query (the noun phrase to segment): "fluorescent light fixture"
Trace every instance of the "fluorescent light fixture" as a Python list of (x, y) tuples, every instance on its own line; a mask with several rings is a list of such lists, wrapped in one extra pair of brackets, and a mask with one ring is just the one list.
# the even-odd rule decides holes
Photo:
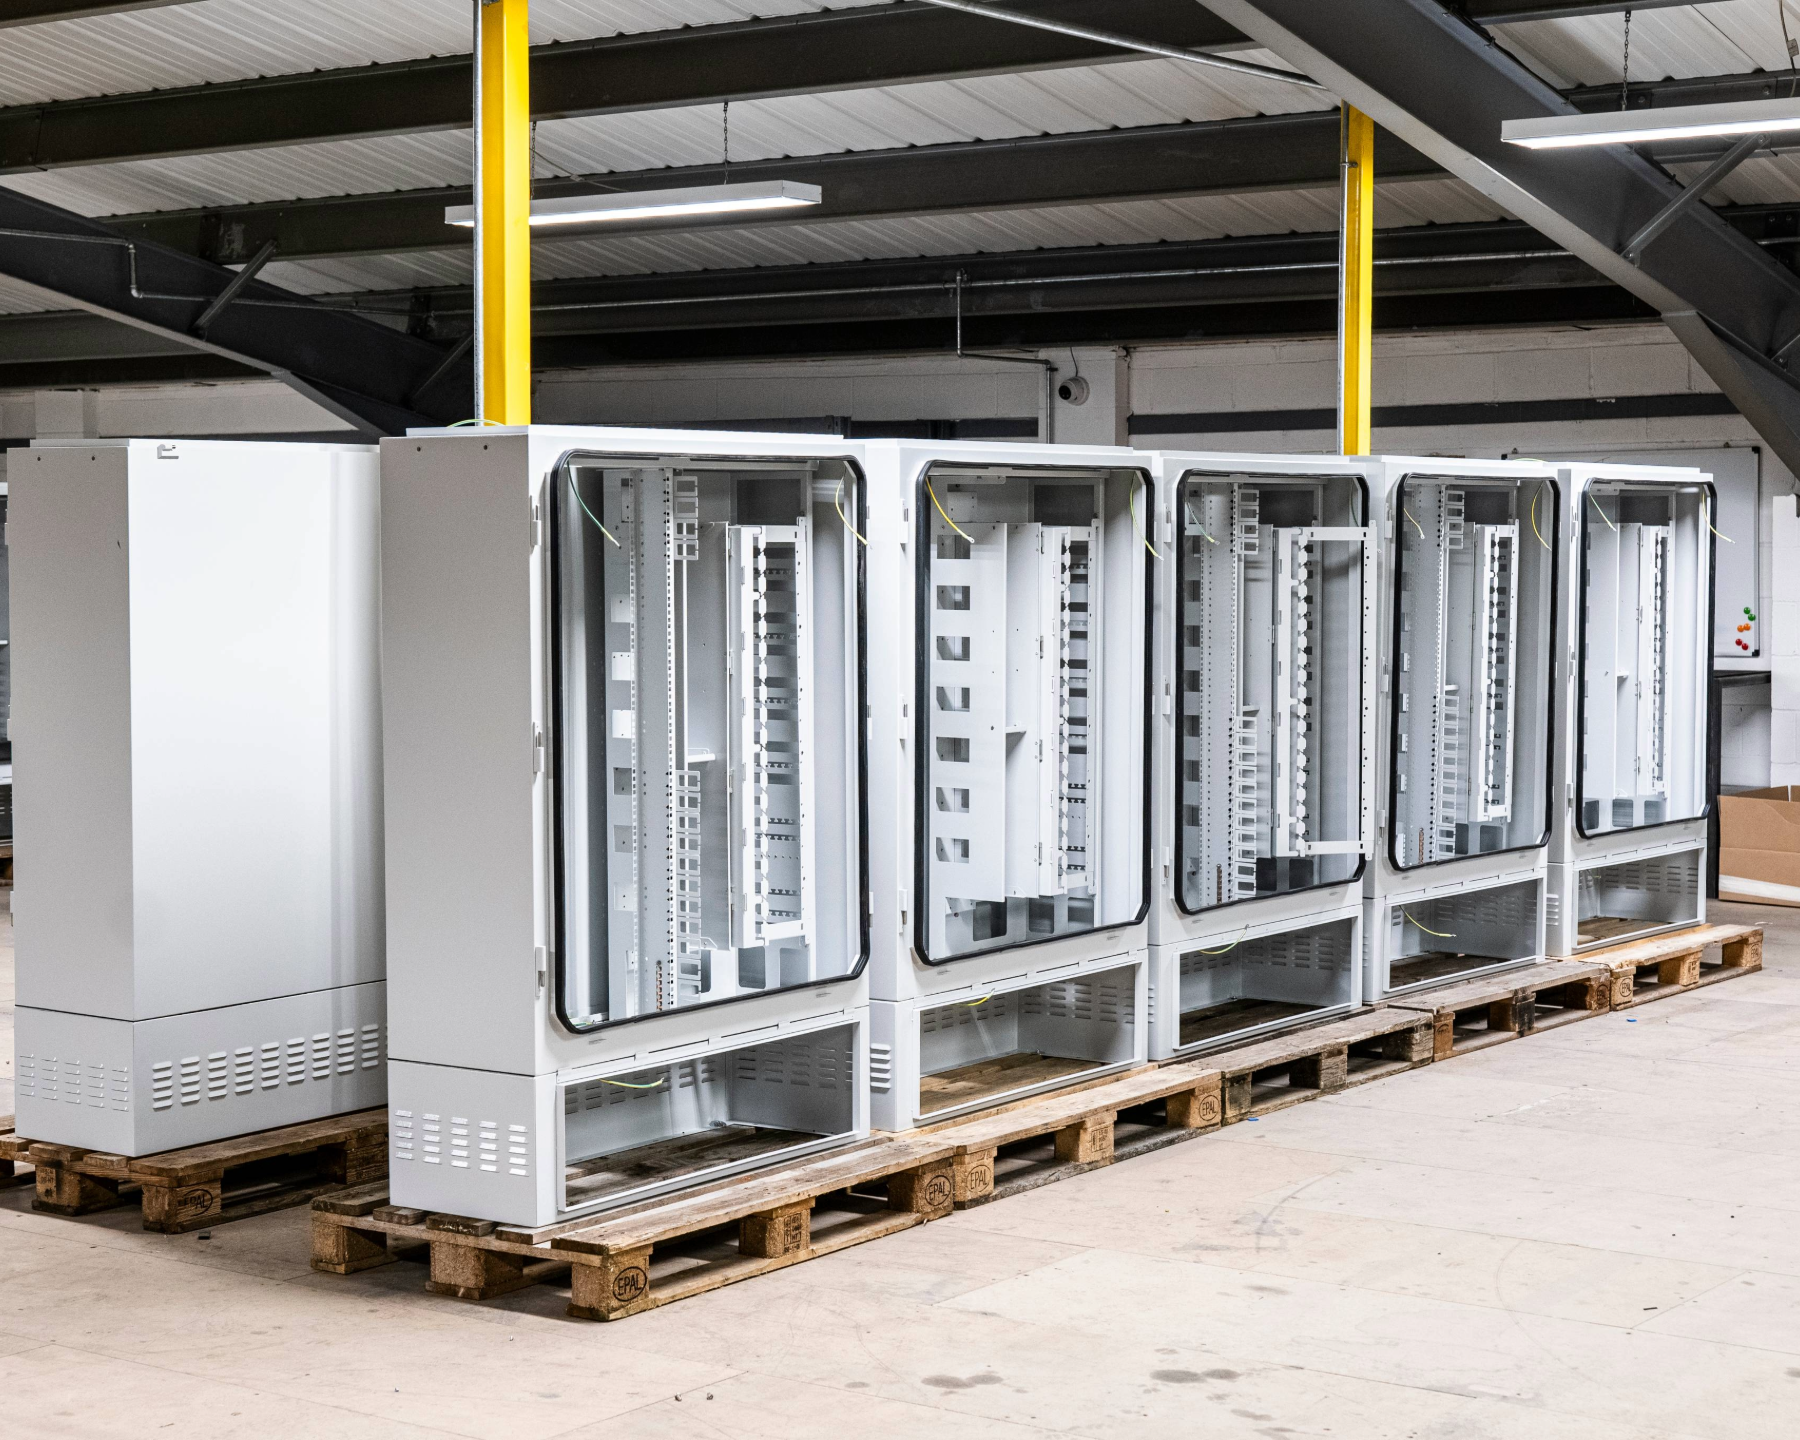
[[(761, 211), (811, 206), (821, 204), (822, 192), (818, 186), (795, 182), (775, 180), (644, 191), (613, 192), (539, 199), (532, 201), (529, 222), (532, 227), (570, 226)], [(444, 218), (448, 225), (472, 228), (475, 222), (473, 205), (447, 207)]]
[(1674, 139), (1735, 136), (1800, 131), (1800, 99), (1775, 99), (1721, 104), (1693, 105), (1503, 121), (1500, 138), (1505, 142), (1536, 149), (1640, 143)]

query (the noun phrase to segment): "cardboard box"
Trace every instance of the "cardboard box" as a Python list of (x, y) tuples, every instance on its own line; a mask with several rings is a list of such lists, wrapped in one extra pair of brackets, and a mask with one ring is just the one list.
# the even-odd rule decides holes
[(1783, 786), (1720, 796), (1719, 899), (1800, 906), (1800, 787)]

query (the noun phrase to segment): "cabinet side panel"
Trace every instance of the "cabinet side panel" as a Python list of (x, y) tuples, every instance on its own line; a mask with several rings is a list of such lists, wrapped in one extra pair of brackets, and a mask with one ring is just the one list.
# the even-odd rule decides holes
[(15, 832), (20, 855), (15, 909), (18, 1004), (125, 1019), (132, 1015), (132, 915), (130, 693), (126, 452), (122, 446), (15, 452), (8, 466), (15, 744)]
[(336, 968), (358, 983), (385, 977), (384, 874), (380, 627), (380, 498), (378, 453), (341, 450), (332, 455), (333, 492), (332, 675), (334, 701), (332, 767), (333, 945)]
[(463, 437), (388, 440), (382, 451), (383, 699), (388, 968), (393, 1054), (403, 1060), (515, 1073), (537, 1073), (545, 998), (537, 993), (534, 952), (535, 818), (532, 716), (532, 512), (525, 436)]

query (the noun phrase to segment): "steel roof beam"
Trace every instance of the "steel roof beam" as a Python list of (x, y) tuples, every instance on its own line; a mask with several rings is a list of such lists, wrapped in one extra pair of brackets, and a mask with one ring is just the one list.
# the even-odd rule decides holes
[[(542, 365), (559, 366), (628, 351), (687, 356), (942, 350), (952, 332), (957, 272), (961, 271), (966, 322), (987, 344), (1031, 334), (1044, 343), (1116, 333), (1120, 339), (1328, 332), (1335, 289), (1336, 236), (1320, 233), (1006, 253), (540, 282), (534, 292), (536, 345)], [(1528, 322), (1568, 324), (1654, 318), (1655, 313), (1526, 225), (1512, 221), (1389, 229), (1377, 238), (1377, 324), (1384, 330)], [(0, 318), (0, 351), (16, 367), (81, 378), (88, 363), (96, 383), (152, 372), (157, 362), (183, 367), (182, 346), (90, 316), (64, 313)], [(406, 317), (446, 339), (466, 331), (471, 306), (467, 286), (323, 296), (325, 302)], [(1723, 213), (1734, 227), (1789, 263), (1800, 253), (1800, 204), (1735, 207)]]
[[(1128, 60), (1133, 54), (1087, 40), (1016, 27), (924, 4), (900, 3), (538, 46), (531, 53), (533, 118), (557, 119)], [(457, 128), (470, 124), (471, 62), (467, 54), (161, 91), (0, 109), (0, 172)], [(1021, 0), (1020, 8), (1052, 19), (1098, 21), (1123, 32), (1188, 49), (1243, 48), (1244, 38), (1192, 0)]]
[[(633, 362), (694, 362), (840, 356), (946, 355), (953, 352), (952, 324), (942, 318), (846, 320), (831, 325), (752, 324), (713, 330), (656, 328), (547, 336), (534, 342), (534, 363), (539, 371)], [(1335, 296), (1323, 295), (1199, 305), (1132, 306), (971, 317), (965, 323), (965, 346), (974, 349), (1235, 339), (1247, 340), (1330, 336), (1335, 326)], [(1527, 325), (1591, 325), (1652, 321), (1656, 314), (1617, 287), (1603, 286), (1484, 290), (1377, 297), (1377, 332), (1473, 329)], [(252, 377), (253, 373), (196, 353), (191, 360), (175, 356), (109, 360), (0, 362), (0, 389), (66, 388)], [(0, 317), (0, 341), (10, 342), (9, 317)]]
[[(468, 375), (442, 378), (427, 392), (424, 383), (444, 360), (444, 349), (370, 318), (323, 305), (257, 280), (240, 285), (232, 272), (185, 253), (123, 235), (105, 225), (0, 187), (0, 273), (61, 297), (78, 309), (128, 325), (220, 361), (273, 375), (369, 435), (399, 433), (409, 426), (440, 423), (467, 413)], [(196, 333), (197, 322), (227, 289), (236, 287), (231, 305), (213, 312), (203, 336)]]
[[(870, 261), (542, 282), (534, 288), (534, 333), (540, 337), (652, 330), (700, 330), (955, 317), (959, 274), (966, 317), (1190, 306), (1329, 297), (1336, 294), (1337, 236), (1317, 233), (914, 259)], [(1516, 221), (1467, 225), (1407, 227), (1379, 234), (1376, 289), (1385, 295), (1604, 286), (1594, 271)], [(466, 325), (470, 304), (467, 286), (366, 298), (362, 303), (407, 310), (422, 304), (445, 329)], [(1788, 224), (1800, 223), (1800, 205), (1788, 210)]]
[(158, 8), (176, 4), (190, 3), (190, 0), (0, 0), (0, 28)]
[[(1332, 111), (1244, 119), (737, 163), (732, 178), (792, 178), (825, 187), (824, 205), (758, 217), (649, 221), (607, 228), (607, 233), (752, 224), (804, 224), (833, 219), (1111, 202), (1142, 198), (1330, 186), (1337, 182), (1337, 119)], [(469, 243), (468, 231), (450, 231), (441, 220), (445, 206), (469, 203), (466, 186), (123, 215), (113, 222), (158, 241), (224, 262), (246, 261), (272, 239), (285, 259), (460, 247)], [(1762, 98), (1780, 78), (1759, 74), (1652, 83), (1632, 88), (1633, 107), (1689, 102), (1708, 93), (1720, 99)], [(719, 165), (607, 174), (606, 184), (627, 190), (714, 183), (724, 178)], [(1378, 156), (1384, 178), (1422, 178), (1446, 173), (1441, 165), (1385, 133)], [(1663, 162), (1706, 159), (1720, 152), (1720, 141), (1657, 147)], [(1569, 92), (1568, 101), (1584, 110), (1616, 105), (1617, 89), (1593, 87)], [(579, 193), (581, 182), (545, 181), (537, 186), (540, 197)]]
[[(730, 179), (779, 178), (820, 185), (824, 202), (799, 210), (721, 217), (731, 227), (1118, 202), (1136, 199), (1330, 186), (1338, 180), (1336, 112), (1313, 113), (760, 161), (732, 165)], [(416, 250), (453, 250), (469, 244), (469, 231), (445, 225), (444, 207), (470, 202), (466, 187), (115, 216), (110, 222), (129, 233), (228, 263), (246, 260), (272, 240), (283, 259)], [(701, 166), (607, 175), (607, 184), (627, 191), (718, 183), (725, 177), (721, 166)], [(1387, 135), (1378, 137), (1378, 163), (1388, 179), (1441, 173), (1438, 166)], [(609, 224), (608, 235), (697, 228), (693, 218)], [(539, 198), (592, 190), (580, 182), (540, 182)]]
[[(532, 52), (533, 117), (544, 120), (1097, 64), (1141, 58), (1109, 46), (914, 3), (901, 3), (539, 46)], [(467, 54), (233, 82), (0, 108), (0, 173), (468, 127), (472, 76)], [(1097, 24), (1134, 37), (1187, 50), (1243, 50), (1253, 43), (1193, 0), (1019, 0), (1013, 8), (1049, 19)], [(1537, 5), (1530, 0), (1482, 0), (1471, 8), (1479, 19), (1592, 13), (1622, 5)], [(1596, 105), (1616, 102), (1617, 88), (1596, 93)], [(1652, 95), (1654, 87), (1634, 87), (1634, 104)], [(1753, 89), (1759, 77), (1741, 77)]]
[[(1463, 6), (1473, 19), (1488, 24), (1611, 13), (1627, 9), (1639, 10), (1693, 4), (1717, 3), (1717, 0), (1463, 0)], [(0, 28), (135, 11), (188, 3), (194, 0), (0, 0)]]

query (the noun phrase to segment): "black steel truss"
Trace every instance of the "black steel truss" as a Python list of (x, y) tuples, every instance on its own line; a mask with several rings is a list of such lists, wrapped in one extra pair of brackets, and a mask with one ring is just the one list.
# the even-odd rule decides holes
[(1361, 0), (1355, 25), (1341, 24), (1310, 0), (1205, 0), (1209, 7), (1233, 23), (1580, 258), (1662, 315), (1709, 375), (1790, 467), (1800, 464), (1800, 388), (1779, 364), (1800, 341), (1800, 279), (1704, 204), (1690, 205), (1631, 257), (1625, 253), (1685, 191), (1672, 175), (1632, 148), (1614, 145), (1540, 151), (1501, 142), (1503, 120), (1572, 114), (1575, 108), (1481, 30), (1431, 0)]
[(445, 349), (366, 316), (323, 305), (260, 281), (241, 282), (234, 274), (202, 259), (121, 234), (105, 225), (0, 187), (0, 273), (64, 298), (73, 306), (148, 333), (171, 350), (178, 346), (205, 357), (204, 362), (177, 355), (190, 371), (235, 366), (276, 376), (368, 434), (396, 434), (410, 426), (442, 423), (467, 414), (471, 393), (469, 365), (444, 370)]

